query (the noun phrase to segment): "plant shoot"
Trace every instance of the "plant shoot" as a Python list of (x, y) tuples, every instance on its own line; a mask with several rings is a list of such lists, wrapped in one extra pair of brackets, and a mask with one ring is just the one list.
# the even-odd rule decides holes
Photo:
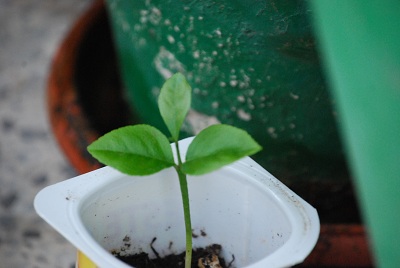
[[(203, 130), (194, 138), (187, 151), (185, 159), (181, 159), (178, 141), (181, 128), (189, 111), (191, 104), (192, 90), (184, 76), (180, 73), (176, 73), (163, 84), (158, 100), (160, 113), (170, 133), (170, 139), (157, 129), (149, 125), (142, 124), (123, 127), (109, 132), (88, 146), (88, 151), (103, 164), (111, 166), (128, 175), (149, 175), (160, 171), (166, 168), (173, 167), (176, 171), (178, 176), (182, 198), (185, 226), (186, 247), (185, 268), (190, 268), (192, 260), (192, 230), (190, 213), (189, 194), (187, 183), (187, 175), (199, 175), (211, 172), (242, 158), (259, 152), (262, 148), (246, 131), (235, 127), (223, 124), (213, 125)], [(177, 155), (177, 163), (175, 163), (170, 141), (175, 144)]]

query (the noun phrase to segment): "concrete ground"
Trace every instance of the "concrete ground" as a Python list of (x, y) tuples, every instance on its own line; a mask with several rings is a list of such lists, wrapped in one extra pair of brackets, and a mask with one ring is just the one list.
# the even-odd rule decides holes
[(10, 268), (59, 267), (65, 268), (74, 267), (76, 250), (36, 214), (33, 208), (33, 199), (37, 192), (46, 186), (77, 175), (62, 154), (51, 132), (46, 109), (46, 84), (52, 57), (72, 24), (92, 1), (86, 0), (0, 0), (0, 268)]

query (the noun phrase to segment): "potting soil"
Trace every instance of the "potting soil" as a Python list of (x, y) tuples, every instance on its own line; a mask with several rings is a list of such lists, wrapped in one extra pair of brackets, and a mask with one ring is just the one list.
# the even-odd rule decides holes
[[(153, 251), (157, 258), (151, 259), (149, 258), (148, 254), (144, 252), (132, 255), (122, 256), (118, 253), (114, 254), (116, 257), (127, 264), (137, 268), (185, 268), (185, 252), (178, 254), (172, 254), (160, 257), (156, 250), (152, 247)], [(213, 244), (205, 248), (201, 248), (193, 249), (192, 257), (192, 261), (191, 268), (230, 268), (234, 260), (234, 256), (232, 256), (232, 261), (226, 265), (225, 259), (220, 256), (221, 246), (217, 244)]]

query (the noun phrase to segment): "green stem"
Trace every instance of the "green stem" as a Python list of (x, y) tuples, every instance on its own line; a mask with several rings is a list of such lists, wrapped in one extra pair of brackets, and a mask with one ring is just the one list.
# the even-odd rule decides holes
[(185, 264), (185, 268), (191, 268), (192, 252), (192, 232), (191, 219), (190, 212), (189, 197), (186, 174), (181, 171), (182, 163), (178, 143), (179, 142), (175, 142), (176, 149), (178, 158), (178, 164), (175, 168), (177, 172), (179, 179), (183, 205), (186, 236), (186, 251)]

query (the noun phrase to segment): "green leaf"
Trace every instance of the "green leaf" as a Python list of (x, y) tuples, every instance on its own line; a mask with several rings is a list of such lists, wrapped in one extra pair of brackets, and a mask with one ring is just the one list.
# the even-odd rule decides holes
[(179, 137), (179, 133), (182, 125), (191, 105), (191, 88), (184, 76), (180, 73), (176, 73), (165, 82), (161, 89), (160, 94), (158, 100), (159, 109), (162, 117), (167, 127), (171, 134), (174, 141), (178, 141)]
[(221, 125), (213, 125), (200, 132), (194, 139), (187, 150), (186, 161), (183, 165), (183, 172), (192, 175), (201, 175), (216, 170), (241, 158), (247, 156), (254, 154), (262, 149), (262, 148), (246, 131), (232, 126), (220, 124)]
[(117, 169), (122, 172), (131, 175), (147, 175), (155, 173), (165, 168), (173, 166), (175, 164), (170, 144), (167, 138), (157, 129), (148, 125), (135, 125), (133, 126), (128, 126), (117, 129), (110, 132), (101, 137), (88, 146), (88, 151), (97, 159), (102, 163)]

